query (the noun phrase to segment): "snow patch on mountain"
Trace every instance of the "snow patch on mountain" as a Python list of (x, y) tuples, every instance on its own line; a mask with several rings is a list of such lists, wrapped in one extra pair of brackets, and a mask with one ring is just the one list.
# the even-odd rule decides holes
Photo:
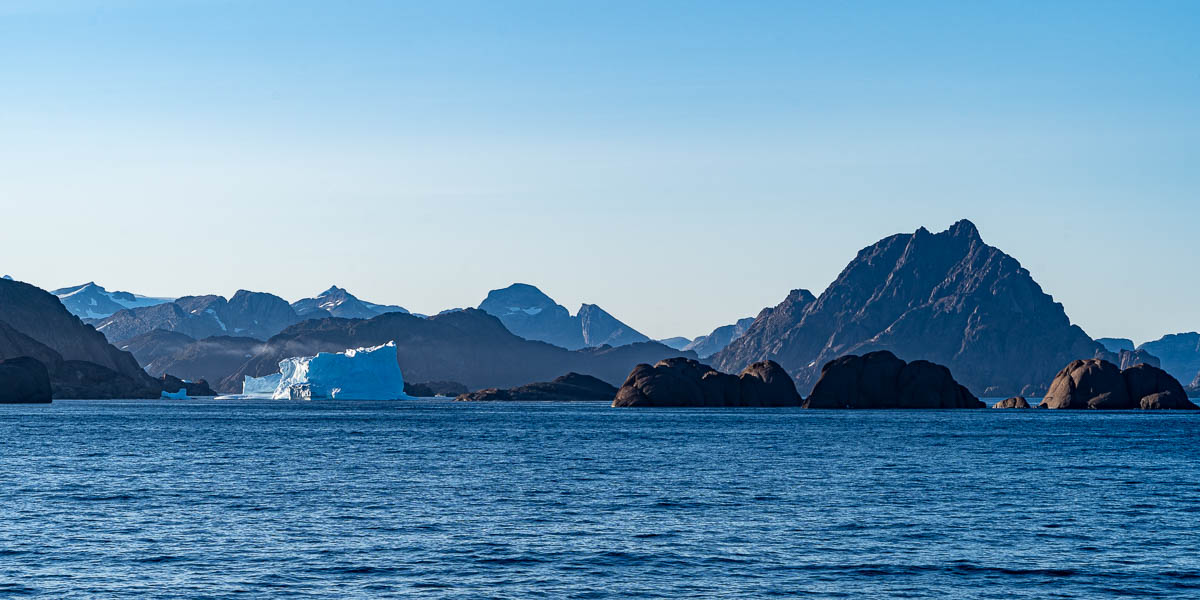
[(335, 285), (315, 297), (302, 299), (291, 304), (299, 315), (308, 318), (319, 318), (329, 316), (344, 318), (351, 318), (368, 319), (383, 314), (393, 312), (410, 313), (407, 309), (399, 306), (379, 304), (363, 301), (346, 290)]
[(109, 292), (103, 287), (93, 282), (57, 289), (52, 292), (71, 313), (82, 318), (98, 319), (107, 317), (121, 310), (159, 305), (173, 301), (173, 298), (150, 297), (122, 291)]

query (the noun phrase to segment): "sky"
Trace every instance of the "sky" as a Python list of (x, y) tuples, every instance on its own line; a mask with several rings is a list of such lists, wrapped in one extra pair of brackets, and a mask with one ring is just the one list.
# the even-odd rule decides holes
[(478, 304), (490, 289), (531, 282), (570, 309), (593, 302), (651, 337), (694, 336), (776, 304), (794, 287), (821, 292), (860, 249), (892, 233), (943, 229), (962, 217), (974, 221), (986, 241), (1015, 256), (1089, 334), (1146, 340), (1200, 326), (1200, 3), (1190, 2), (523, 2), (357, 2), (156, 0), (0, 0), (0, 271), (49, 289), (93, 280), (108, 288), (165, 296), (257, 290), (299, 300), (337, 284), (365, 299), (425, 312)]

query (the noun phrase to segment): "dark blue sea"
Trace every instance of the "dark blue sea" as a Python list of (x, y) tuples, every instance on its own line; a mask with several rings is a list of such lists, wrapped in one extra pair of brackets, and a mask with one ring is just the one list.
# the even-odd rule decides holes
[(368, 598), (391, 597), (454, 598), (1200, 598), (1200, 415), (1163, 413), (1075, 413), (1028, 410), (928, 411), (813, 411), (777, 409), (615, 409), (593, 404), (474, 404), (428, 401), (385, 403), (57, 401), (51, 406), (0, 406), (0, 595), (54, 598)]

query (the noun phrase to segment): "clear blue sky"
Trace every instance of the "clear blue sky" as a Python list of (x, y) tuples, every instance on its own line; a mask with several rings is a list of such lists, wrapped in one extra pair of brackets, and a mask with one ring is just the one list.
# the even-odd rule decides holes
[(579, 302), (595, 302), (650, 336), (695, 335), (778, 302), (794, 286), (820, 292), (860, 248), (888, 234), (971, 218), (988, 241), (1018, 258), (1089, 334), (1144, 339), (1200, 326), (1200, 3), (1192, 2), (545, 2), (404, 2), (0, 0), (0, 270), (48, 288), (94, 280), (108, 287), (158, 295), (264, 290), (295, 300), (336, 283), (368, 299), (426, 312), (478, 303), (488, 290), (519, 280), (537, 285), (574, 311)]

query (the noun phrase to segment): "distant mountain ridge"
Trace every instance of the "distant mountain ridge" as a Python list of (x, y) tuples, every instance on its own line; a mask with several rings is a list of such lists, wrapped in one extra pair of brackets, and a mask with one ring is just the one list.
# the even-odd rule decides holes
[(305, 321), (292, 326), (270, 339), (254, 357), (221, 383), (221, 389), (237, 388), (246, 376), (261, 377), (278, 371), (278, 363), (285, 358), (396, 342), (398, 363), (406, 379), (412, 381), (456, 381), (471, 389), (515, 387), (536, 381), (549, 381), (569, 371), (594, 376), (615, 385), (620, 383), (636, 364), (676, 356), (694, 357), (694, 353), (678, 351), (654, 342), (642, 342), (615, 347), (586, 348), (572, 351), (549, 343), (524, 339), (512, 333), (498, 318), (478, 309), (467, 309), (424, 318), (402, 313), (387, 313), (368, 320), (332, 318)]
[(110, 292), (94, 282), (62, 288), (51, 291), (72, 314), (84, 319), (104, 318), (122, 310), (156, 305), (171, 302), (173, 298), (155, 298), (119, 291)]
[(250, 337), (264, 340), (290, 325), (303, 320), (285, 300), (273, 294), (240, 290), (229, 299), (215, 295), (181, 297), (172, 302), (150, 306), (123, 310), (103, 319), (87, 320), (112, 342), (119, 343), (158, 329), (181, 333), (197, 339), (223, 335)]
[(1140, 351), (1145, 351), (1159, 358), (1162, 368), (1185, 385), (1194, 380), (1200, 388), (1200, 333), (1194, 332), (1187, 332), (1167, 335), (1159, 339), (1141, 344), (1136, 348)]
[(240, 386), (222, 389), (219, 383), (255, 356), (266, 342), (253, 338), (229, 336), (215, 336), (198, 340), (181, 333), (161, 330), (155, 330), (122, 342), (119, 347), (131, 353), (152, 377), (160, 377), (167, 373), (191, 381), (204, 380), (223, 393), (240, 393)]
[(682, 349), (693, 351), (701, 358), (706, 358), (715, 354), (746, 333), (755, 320), (754, 316), (737, 320), (734, 324), (722, 326), (715, 329), (707, 335), (698, 337)]
[(596, 305), (583, 304), (577, 314), (572, 316), (569, 311), (533, 285), (516, 283), (505, 288), (490, 291), (478, 309), (498, 318), (508, 330), (522, 338), (546, 342), (570, 350), (608, 345), (614, 347), (650, 341), (648, 337), (622, 322)]
[(957, 380), (983, 396), (1032, 395), (1044, 390), (1064, 363), (1099, 355), (1119, 360), (1069, 320), (1062, 306), (1044, 292), (1017, 260), (984, 243), (975, 226), (965, 219), (936, 235), (921, 227), (915, 233), (892, 235), (862, 250), (818, 299), (805, 290), (795, 290), (781, 305), (762, 311), (743, 338), (737, 339), (713, 358), (716, 367), (733, 373), (756, 361), (773, 359), (794, 376), (802, 393), (812, 388), (824, 364), (840, 356), (886, 350), (905, 360), (923, 359), (948, 366)]
[(323, 318), (329, 316), (344, 318), (353, 318), (368, 319), (389, 312), (409, 313), (408, 309), (399, 306), (375, 304), (361, 300), (346, 290), (335, 285), (313, 298), (305, 298), (292, 303), (291, 305), (298, 315), (304, 318)]

